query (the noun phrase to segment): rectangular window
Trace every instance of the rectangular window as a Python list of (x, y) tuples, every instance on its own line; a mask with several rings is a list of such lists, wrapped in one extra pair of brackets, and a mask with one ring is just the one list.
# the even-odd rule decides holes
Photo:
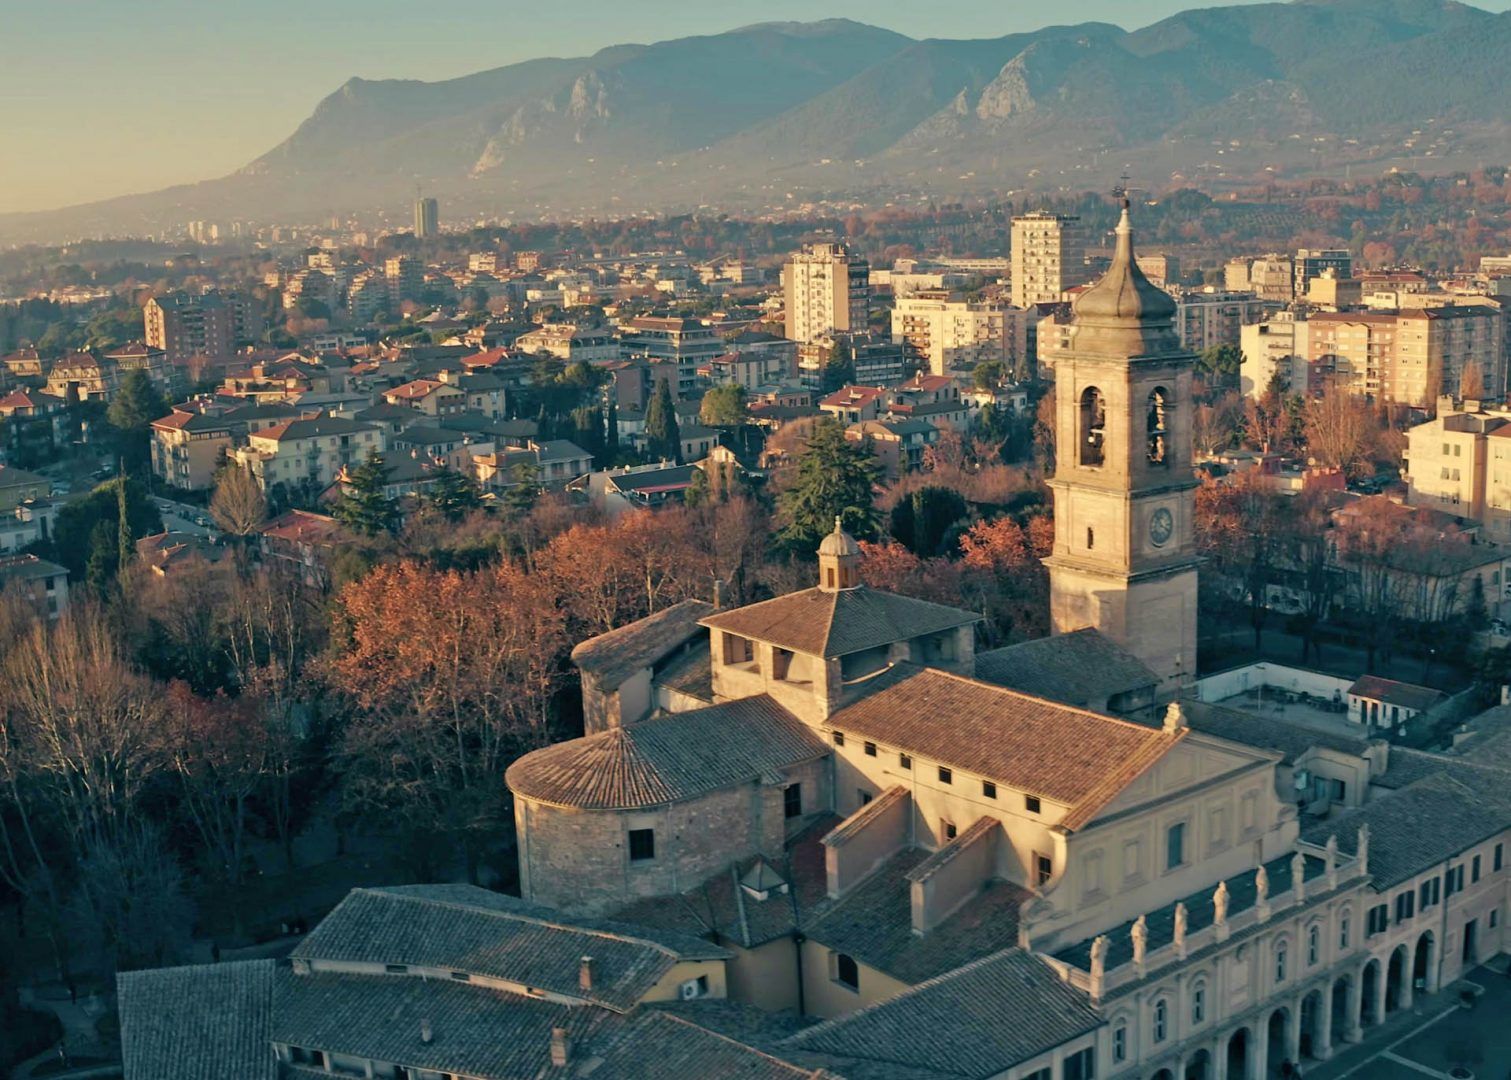
[(938, 766), (938, 779), (941, 784), (952, 784), (952, 769), (944, 766)]
[(1344, 781), (1335, 779), (1331, 781), (1332, 793), (1331, 797), (1333, 801), (1341, 803), (1345, 801), (1346, 791), (1346, 786)]
[(1387, 904), (1380, 904), (1370, 909), (1367, 916), (1366, 936), (1371, 937), (1384, 932), (1389, 927), (1389, 909)]
[(1501, 870), (1503, 865), (1503, 843), (1497, 843), (1493, 851), (1492, 869), (1497, 872)]
[(832, 734), (832, 740), (835, 746), (845, 746), (845, 737), (843, 732), (835, 730)]
[(1398, 924), (1414, 916), (1415, 893), (1409, 890), (1397, 895), (1395, 902), (1395, 919)]
[(802, 815), (802, 795), (800, 783), (794, 783), (784, 788), (784, 816), (789, 819), (798, 817)]
[(1025, 808), (1028, 813), (1039, 813), (1041, 810), (1041, 801), (1039, 797), (1031, 795), (1025, 795)]
[(409, 970), (408, 965), (398, 964), (389, 964), (385, 966), (385, 973), (390, 974), (407, 974)]
[(910, 754), (904, 753), (899, 753), (899, 766), (904, 769), (912, 769), (912, 759)]
[(872, 801), (873, 797), (872, 793), (866, 788), (857, 788), (857, 795), (859, 806), (864, 806), (868, 804)]
[(1046, 1067), (1024, 1075), (1024, 1080), (1052, 1080), (1053, 1073), (1051, 1067)]
[(1115, 1062), (1122, 1062), (1126, 1060), (1127, 1054), (1127, 1029), (1125, 1025), (1120, 1025), (1113, 1031), (1113, 1058)]
[(1476, 883), (1480, 880), (1481, 872), (1481, 856), (1477, 854), (1472, 857), (1470, 878), (1471, 884)]
[(995, 799), (997, 796), (997, 788), (993, 781), (982, 781), (982, 791), (985, 798)]
[(1041, 886), (1048, 882), (1053, 873), (1053, 861), (1051, 857), (1046, 855), (1035, 853), (1034, 857), (1035, 865), (1035, 876), (1036, 884)]
[(864, 743), (864, 752), (866, 756), (873, 757), (877, 757), (877, 745), (873, 742), (868, 741)]
[(465, 982), (470, 981), (470, 973), (454, 971), (451, 974), (451, 979), (457, 981)]
[(1087, 1047), (1065, 1058), (1063, 1065), (1063, 1080), (1095, 1080), (1095, 1052), (1093, 1047)]
[(1339, 946), (1340, 950), (1345, 950), (1349, 947), (1350, 933), (1350, 919), (1346, 916), (1340, 920), (1339, 941)]
[(1167, 830), (1167, 870), (1176, 868), (1184, 864), (1184, 846), (1186, 825), (1183, 821), (1170, 826)]
[(628, 832), (629, 850), (630, 861), (646, 861), (655, 858), (654, 829), (633, 829)]

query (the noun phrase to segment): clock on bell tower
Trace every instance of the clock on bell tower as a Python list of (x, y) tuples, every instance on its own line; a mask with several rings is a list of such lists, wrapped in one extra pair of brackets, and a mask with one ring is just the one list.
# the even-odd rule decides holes
[(1182, 348), (1174, 327), (1175, 303), (1140, 271), (1134, 258), (1128, 203), (1125, 198), (1109, 272), (1075, 301), (1067, 348), (1055, 354), (1057, 475), (1049, 482), (1054, 494), (1055, 544), (1050, 558), (1051, 616), (1055, 634), (1092, 626), (1141, 659), (1161, 677), (1161, 691), (1170, 696), (1194, 676), (1196, 663), (1197, 556), (1193, 528), (1194, 489), (1191, 443), (1191, 387), (1194, 356)]

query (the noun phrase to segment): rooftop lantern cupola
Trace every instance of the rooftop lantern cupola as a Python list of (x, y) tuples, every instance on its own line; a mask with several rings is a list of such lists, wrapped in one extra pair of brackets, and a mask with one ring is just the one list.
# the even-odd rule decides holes
[(840, 517), (836, 515), (834, 531), (823, 539), (818, 550), (819, 572), (819, 588), (827, 593), (857, 588), (861, 585), (860, 568), (862, 557), (861, 549), (855, 539), (843, 530)]
[(1107, 272), (1073, 303), (1073, 347), (1083, 351), (1128, 357), (1147, 356), (1180, 351), (1179, 339), (1174, 327), (1176, 304), (1169, 295), (1149, 280), (1138, 266), (1134, 253), (1129, 199), (1124, 198), (1116, 232), (1116, 248)]

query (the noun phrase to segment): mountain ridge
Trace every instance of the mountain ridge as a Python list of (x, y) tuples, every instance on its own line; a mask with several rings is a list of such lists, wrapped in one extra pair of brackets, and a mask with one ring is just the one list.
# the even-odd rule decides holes
[(1511, 85), (1511, 13), (1497, 15), (1450, 0), (1295, 0), (1184, 11), (1132, 32), (1104, 23), (1051, 26), (990, 39), (917, 39), (848, 19), (754, 23), (715, 35), (609, 46), (585, 58), (543, 57), (434, 82), (351, 78), (322, 100), (288, 138), (225, 178), (41, 214), (0, 215), (0, 236), (49, 229), (147, 231), (194, 217), (297, 218), (384, 207), (399, 213), (418, 184), (440, 198), (453, 219), (485, 213), (522, 217), (720, 206), (759, 207), (817, 194), (924, 190), (947, 195), (1028, 187), (1101, 187), (1110, 175), (1132, 168), (1147, 186), (1249, 180), (1264, 171), (1304, 176), (1342, 167), (1382, 168), (1432, 159), (1439, 168), (1511, 157), (1511, 123), (1497, 109)]

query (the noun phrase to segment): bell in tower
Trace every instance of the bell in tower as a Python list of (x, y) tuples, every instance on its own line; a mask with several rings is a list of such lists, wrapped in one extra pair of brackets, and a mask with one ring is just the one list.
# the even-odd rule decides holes
[(1129, 203), (1125, 198), (1116, 232), (1116, 249), (1107, 273), (1076, 300), (1066, 346), (1055, 359), (1057, 444), (1056, 476), (1050, 483), (1055, 499), (1055, 547), (1050, 559), (1052, 625), (1056, 634), (1093, 627), (1141, 659), (1160, 676), (1168, 697), (1195, 673), (1197, 557), (1193, 525), (1195, 481), (1191, 453), (1191, 388), (1194, 357), (1181, 346), (1175, 327), (1176, 303), (1144, 275), (1135, 261)]

